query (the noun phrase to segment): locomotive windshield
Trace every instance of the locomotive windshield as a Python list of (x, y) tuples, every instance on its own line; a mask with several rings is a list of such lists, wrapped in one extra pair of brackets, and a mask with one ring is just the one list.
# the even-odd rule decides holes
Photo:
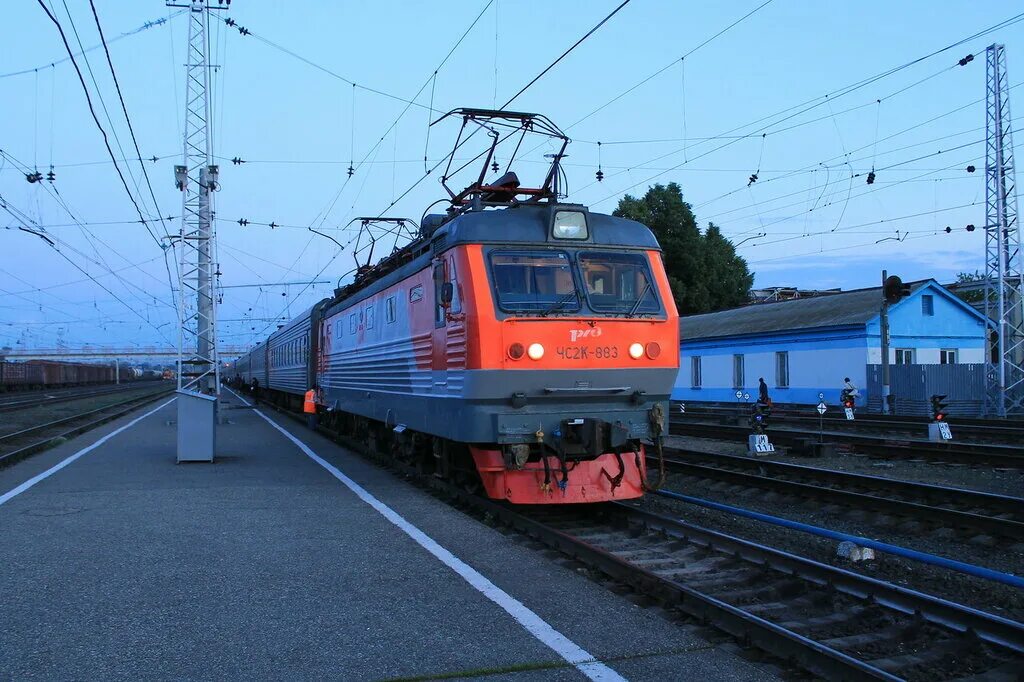
[(542, 314), (580, 310), (581, 300), (573, 275), (571, 260), (565, 251), (511, 251), (501, 250), (490, 253), (492, 273), (499, 305), (502, 309), (511, 312), (526, 312)]
[(594, 311), (626, 314), (630, 316), (640, 313), (657, 312), (659, 307), (646, 257), (640, 254), (603, 252), (580, 252), (578, 257), (589, 304)]

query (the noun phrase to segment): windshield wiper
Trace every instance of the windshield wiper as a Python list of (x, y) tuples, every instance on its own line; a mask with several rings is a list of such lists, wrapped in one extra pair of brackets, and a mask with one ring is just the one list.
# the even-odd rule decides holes
[(552, 313), (561, 309), (569, 300), (574, 298), (578, 300), (578, 294), (575, 289), (574, 290), (564, 295), (557, 300), (547, 309), (539, 314), (540, 316), (545, 317)]
[(646, 295), (651, 288), (651, 281), (645, 276), (645, 285), (639, 296), (625, 317), (632, 318), (637, 312)]

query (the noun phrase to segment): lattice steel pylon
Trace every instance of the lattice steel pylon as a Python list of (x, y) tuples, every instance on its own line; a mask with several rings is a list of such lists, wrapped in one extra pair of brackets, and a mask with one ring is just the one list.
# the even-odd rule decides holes
[(1018, 220), (1013, 145), (1005, 48), (1002, 44), (987, 47), (986, 86), (987, 93), (986, 122), (986, 228), (985, 257), (986, 263), (985, 314), (995, 327), (989, 335), (989, 348), (986, 354), (986, 416), (1024, 415), (1024, 279), (1022, 260), (1020, 226)]
[(212, 192), (217, 188), (218, 166), (211, 164), (209, 102), (208, 24), (212, 7), (206, 0), (190, 0), (187, 4), (165, 3), (169, 6), (189, 8), (189, 28), (186, 67), (184, 143), (182, 166), (175, 166), (175, 179), (183, 198), (182, 219), (178, 240), (179, 258), (179, 324), (177, 388), (219, 395), (219, 363), (216, 334), (217, 301), (214, 294), (213, 261), (215, 234), (212, 218)]

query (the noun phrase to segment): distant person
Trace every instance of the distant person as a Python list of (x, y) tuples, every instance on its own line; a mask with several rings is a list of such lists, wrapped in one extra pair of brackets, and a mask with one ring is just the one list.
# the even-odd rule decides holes
[(259, 382), (257, 378), (253, 377), (251, 384), (251, 391), (254, 402), (257, 403), (259, 402)]
[(845, 377), (843, 391), (848, 395), (855, 397), (859, 396), (859, 391), (857, 387), (851, 380), (849, 377)]
[(771, 401), (768, 390), (768, 387), (763, 377), (759, 379), (759, 392), (758, 401), (767, 405), (771, 405)]

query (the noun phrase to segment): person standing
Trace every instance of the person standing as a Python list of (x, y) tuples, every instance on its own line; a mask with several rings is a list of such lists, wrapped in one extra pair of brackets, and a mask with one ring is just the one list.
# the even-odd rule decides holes
[(762, 376), (759, 380), (759, 393), (758, 402), (768, 405), (771, 403), (767, 385)]
[(319, 390), (318, 386), (314, 384), (315, 385), (304, 394), (303, 410), (307, 417), (307, 426), (312, 430), (316, 430), (317, 426), (317, 408), (316, 403)]

